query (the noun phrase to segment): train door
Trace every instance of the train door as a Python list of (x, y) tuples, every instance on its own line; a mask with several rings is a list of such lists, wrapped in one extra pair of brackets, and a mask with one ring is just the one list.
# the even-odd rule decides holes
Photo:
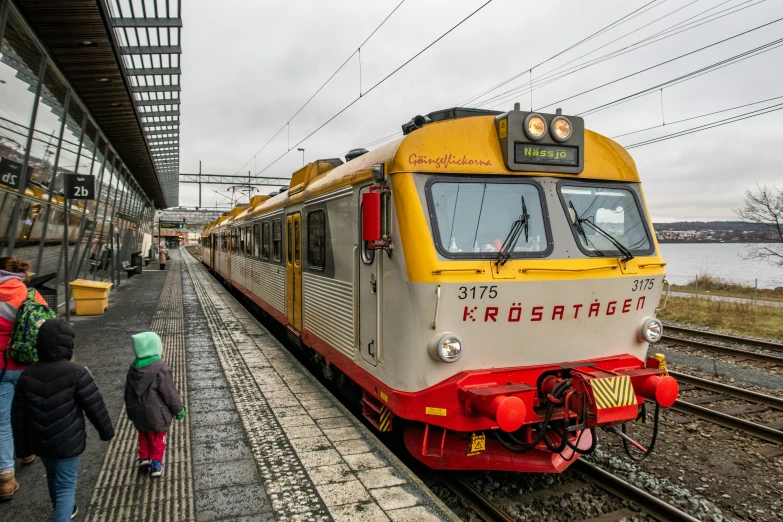
[(210, 234), (209, 238), (210, 254), (210, 266), (214, 270), (216, 266), (216, 252), (218, 245), (216, 240), (217, 234)]
[(298, 332), (301, 330), (302, 322), (302, 263), (301, 240), (302, 235), (301, 226), (301, 214), (297, 212), (286, 217), (286, 226), (287, 248), (286, 263), (287, 321), (289, 326)]
[(377, 279), (379, 275), (378, 270), (378, 261), (373, 250), (367, 249), (365, 244), (362, 240), (361, 225), (362, 210), (361, 205), (361, 195), (369, 191), (369, 186), (360, 190), (358, 202), (357, 222), (359, 223), (358, 240), (360, 245), (359, 250), (358, 312), (359, 330), (359, 350), (363, 359), (373, 365), (377, 365), (378, 344), (377, 339), (377, 314), (378, 306)]

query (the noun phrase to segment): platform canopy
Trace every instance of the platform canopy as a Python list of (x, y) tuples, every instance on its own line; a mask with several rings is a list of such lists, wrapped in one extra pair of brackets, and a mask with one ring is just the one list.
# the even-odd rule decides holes
[(146, 193), (160, 209), (178, 205), (179, 140), (180, 112), (181, 0), (14, 0), (44, 42), (53, 59)]

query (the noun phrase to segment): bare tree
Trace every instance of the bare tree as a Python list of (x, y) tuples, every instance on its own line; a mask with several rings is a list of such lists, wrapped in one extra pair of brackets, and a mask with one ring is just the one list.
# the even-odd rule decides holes
[(735, 211), (738, 216), (745, 221), (758, 224), (767, 232), (766, 236), (772, 242), (758, 244), (749, 248), (748, 257), (766, 260), (773, 264), (783, 267), (783, 191), (775, 186), (769, 187), (765, 185), (761, 186), (757, 185), (755, 190), (746, 190), (745, 206), (740, 210)]

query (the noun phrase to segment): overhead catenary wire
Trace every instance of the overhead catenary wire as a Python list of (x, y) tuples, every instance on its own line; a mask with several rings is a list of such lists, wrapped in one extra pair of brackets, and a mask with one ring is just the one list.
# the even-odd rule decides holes
[[(459, 103), (460, 106), (464, 106), (471, 101), (506, 84), (520, 76), (526, 74), (532, 70), (591, 40), (612, 29), (618, 27), (624, 23), (646, 12), (651, 5), (655, 4), (660, 0), (652, 0), (646, 4), (623, 16), (568, 47), (537, 64), (531, 68), (520, 73), (464, 101)], [(358, 147), (364, 148), (390, 141), (404, 134), (399, 131), (384, 137), (378, 138)], [(657, 5), (663, 5), (668, 0), (664, 0)], [(350, 150), (337, 155), (342, 155)]]
[[(755, 0), (747, 0), (740, 4), (706, 16), (697, 20), (692, 20), (728, 2), (725, 2), (702, 11), (691, 17), (670, 26), (658, 32), (619, 49), (574, 65), (564, 70), (563, 68), (623, 38), (641, 30), (637, 29), (623, 36), (578, 57), (547, 72), (538, 77), (535, 82), (531, 81), (483, 100), (475, 106), (480, 107), (495, 103), (494, 108), (508, 100), (540, 88), (575, 73), (620, 56), (630, 53), (720, 19), (737, 13), (760, 4), (767, 0), (759, 0), (750, 5), (745, 5)], [(664, 16), (651, 22), (647, 26), (669, 15)]]
[[(589, 54), (604, 47), (600, 47), (552, 70), (537, 78), (535, 82), (528, 82), (477, 103), (476, 108), (492, 104), (492, 108), (498, 107), (510, 99), (515, 98), (554, 82), (575, 73), (617, 57), (630, 53), (706, 24), (737, 13), (741, 11), (760, 4), (767, 0), (759, 0), (750, 5), (745, 5), (754, 0), (747, 0), (746, 2), (690, 22), (682, 26), (688, 19), (677, 23), (657, 33), (644, 38), (625, 47), (575, 65), (565, 70), (560, 69)], [(699, 16), (713, 9), (709, 8), (694, 16)]]
[(362, 96), (358, 96), (333, 115), (323, 123), (270, 163), (261, 170), (254, 174), (259, 175), (274, 165), (284, 157), (292, 150), (314, 135), (336, 118), (389, 79), (441, 40), (479, 12), (494, 0), (488, 0), (437, 38), (383, 78), (371, 86)]
[(361, 49), (377, 32), (402, 5), (406, 0), (401, 0), (394, 8), (378, 25), (370, 34), (346, 59), (333, 73), (310, 97), (286, 122), (244, 165), (238, 169), (237, 174), (242, 170), (255, 158), (284, 130), (288, 127), (289, 135), (288, 150), (291, 150), (290, 143), (290, 123), (331, 81), (351, 60), (355, 56), (359, 53)]
[(783, 103), (759, 109), (706, 124), (694, 127), (632, 144), (624, 147), (626, 149), (632, 149), (668, 140), (699, 132), (713, 128), (760, 116), (766, 114), (778, 111), (783, 109)]
[[(678, 83), (680, 83), (726, 66), (731, 65), (778, 47), (779, 45), (768, 46), (772, 44), (766, 44), (750, 51), (741, 54), (699, 70), (693, 73), (689, 73), (692, 77), (688, 75), (682, 76), (661, 84), (656, 85), (638, 93), (631, 95), (633, 98), (660, 91), (664, 87), (669, 87)], [(733, 36), (724, 40), (719, 41), (681, 56), (673, 59), (675, 60), (680, 58), (707, 48), (748, 33), (757, 30), (766, 26), (780, 21), (782, 19), (778, 19)], [(370, 146), (387, 141), (402, 135), (401, 131), (389, 136), (375, 140), (361, 147)], [(599, 108), (594, 108), (578, 114), (580, 115), (584, 115), (596, 112), (614, 104), (624, 103), (626, 97), (610, 102), (607, 107)], [(727, 13), (728, 9), (711, 14), (710, 16), (722, 15), (720, 17), (709, 20), (698, 25), (702, 25), (731, 14), (738, 12), (737, 10)], [(766, 0), (762, 0), (752, 5), (745, 5), (747, 2), (734, 6), (729, 9), (742, 8), (740, 10), (757, 5)], [(604, 86), (609, 85), (625, 78), (622, 78), (603, 85)], [(675, 25), (679, 25), (691, 19), (687, 19)], [(647, 70), (646, 68), (645, 70), (633, 74), (638, 74)], [(698, 14), (702, 14), (707, 11), (703, 11)], [(652, 68), (662, 65), (661, 63)], [(696, 20), (695, 23), (703, 20)], [(671, 60), (662, 63), (667, 63), (673, 60)], [(775, 44), (778, 42), (773, 42), (771, 43)], [(662, 32), (657, 34), (664, 34)], [(576, 45), (570, 47), (574, 48)], [(600, 86), (595, 89), (601, 88)], [(580, 96), (578, 94), (574, 96)]]
[[(644, 10), (649, 6), (659, 1), (653, 0), (595, 32), (589, 35), (585, 38), (546, 59), (538, 64), (526, 69), (506, 80), (490, 88), (459, 103), (460, 106), (464, 106), (486, 94), (503, 86), (517, 78), (526, 74), (529, 72), (567, 52), (597, 37), (614, 27), (618, 26), (633, 18), (635, 13), (642, 14), (640, 11)], [(660, 5), (668, 0), (664, 0)]]
[(668, 87), (684, 82), (759, 55), (783, 46), (783, 38), (781, 38), (731, 57), (714, 63), (710, 65), (655, 85), (637, 92), (600, 105), (584, 111), (577, 113), (578, 116), (583, 116), (595, 113), (627, 102), (640, 97), (656, 92), (661, 88)]
[[(544, 104), (536, 110), (540, 110), (578, 97), (635, 76), (674, 62), (732, 40), (777, 23), (783, 20), (783, 18), (779, 18), (774, 20), (704, 46), (639, 70), (594, 87), (556, 101)], [(738, 57), (776, 43), (775, 41), (728, 59), (732, 60)], [(717, 64), (713, 65), (708, 67), (713, 67)], [(663, 85), (659, 85), (658, 88)]]
[(647, 131), (670, 126), (685, 122), (731, 111), (776, 100), (783, 98), (782, 96), (775, 97), (736, 106), (690, 117), (672, 121), (660, 125), (656, 125), (633, 131), (611, 136), (611, 139), (615, 139), (636, 134)]

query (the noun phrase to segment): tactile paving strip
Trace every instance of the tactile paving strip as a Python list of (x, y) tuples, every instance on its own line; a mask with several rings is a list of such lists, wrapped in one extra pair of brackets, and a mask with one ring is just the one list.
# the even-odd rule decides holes
[[(256, 462), (260, 464), (261, 474), (276, 520), (330, 520), (328, 513), (305, 469), (276, 418), (265, 396), (259, 388), (249, 368), (232, 339), (231, 330), (237, 326), (232, 315), (219, 312), (212, 302), (204, 284), (198, 277), (191, 279), (204, 313), (235, 404)], [(270, 364), (263, 357), (256, 362), (266, 368), (271, 368)]]
[[(124, 410), (115, 426), (116, 435), (109, 445), (84, 520), (89, 522), (106, 521), (195, 521), (191, 460), (189, 423), (174, 421), (167, 435), (163, 474), (162, 478), (153, 480), (137, 471), (137, 431), (125, 414)], [(160, 335), (164, 349), (163, 357), (172, 369), (176, 385), (181, 397), (186, 398), (187, 382), (184, 336), (181, 280), (179, 266), (180, 260), (175, 258), (170, 261), (169, 269), (150, 329)]]
[(362, 428), (274, 338), (190, 256), (183, 255), (185, 263), (207, 319), (226, 377), (272, 504), (276, 519), (305, 519), (422, 521), (453, 520), (455, 516), (441, 503), (428, 495), (424, 486), (401, 468), (377, 441), (364, 435)]

